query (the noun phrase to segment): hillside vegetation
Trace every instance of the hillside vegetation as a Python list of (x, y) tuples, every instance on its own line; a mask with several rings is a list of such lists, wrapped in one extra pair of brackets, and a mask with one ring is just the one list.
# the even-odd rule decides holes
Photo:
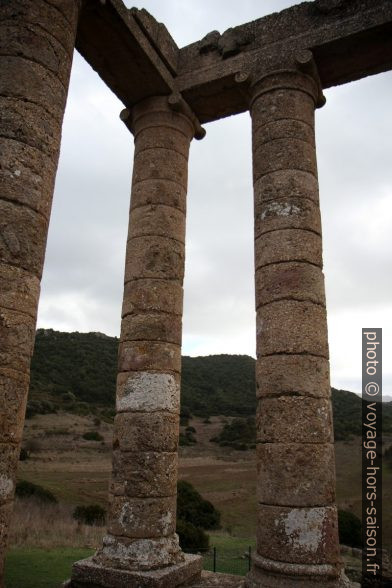
[[(31, 368), (31, 380), (27, 416), (39, 413), (50, 413), (60, 409), (81, 414), (97, 413), (101, 416), (113, 417), (114, 407), (118, 338), (106, 336), (100, 333), (70, 333), (39, 329), (37, 333)], [(203, 357), (182, 357), (182, 379), (181, 402), (184, 413), (206, 418), (210, 416), (219, 415), (244, 418), (254, 416), (256, 407), (254, 358), (243, 355), (215, 355)], [(334, 416), (335, 439), (339, 440), (361, 434), (361, 398), (351, 392), (332, 389), (332, 397)], [(392, 402), (383, 405), (384, 431), (392, 432)]]

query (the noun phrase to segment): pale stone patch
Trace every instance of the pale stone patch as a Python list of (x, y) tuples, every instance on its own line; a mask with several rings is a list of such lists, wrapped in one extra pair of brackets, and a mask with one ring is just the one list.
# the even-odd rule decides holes
[(273, 202), (266, 204), (264, 210), (261, 215), (261, 219), (264, 220), (268, 216), (273, 215), (277, 216), (286, 217), (293, 215), (297, 215), (301, 213), (300, 207), (291, 203), (287, 202), (282, 203), (276, 202)]
[(305, 510), (299, 509), (294, 509), (275, 522), (277, 526), (281, 523), (283, 523), (286, 535), (294, 548), (303, 549), (312, 552), (316, 552), (322, 542), (323, 532), (323, 523), (325, 516), (325, 508), (319, 507)]
[[(138, 539), (128, 544), (121, 542), (112, 536), (108, 535), (103, 538), (103, 548), (101, 552), (104, 557), (121, 567), (128, 567), (132, 569), (132, 562), (137, 563), (137, 569), (151, 569), (152, 567), (163, 566), (173, 562), (173, 559), (181, 559), (179, 552), (178, 535), (172, 537), (155, 539)], [(100, 554), (96, 558), (99, 562)]]
[(0, 476), (0, 495), (3, 499), (7, 498), (12, 494), (14, 486), (13, 481), (4, 474), (3, 474), (1, 475)]
[(167, 411), (177, 413), (179, 409), (179, 387), (174, 376), (170, 374), (153, 373), (144, 371), (131, 374), (127, 379), (124, 385), (120, 387), (117, 397), (117, 412), (134, 411), (144, 411), (148, 412), (157, 411)]

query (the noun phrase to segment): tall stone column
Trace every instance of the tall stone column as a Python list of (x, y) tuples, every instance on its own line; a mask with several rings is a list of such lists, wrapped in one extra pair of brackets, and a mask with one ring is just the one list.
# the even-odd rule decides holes
[(177, 96), (150, 98), (135, 106), (132, 113), (123, 110), (122, 117), (135, 136), (135, 148), (129, 231), (126, 258), (125, 283), (117, 383), (117, 413), (114, 426), (113, 467), (110, 489), (110, 507), (108, 531), (101, 549), (93, 558), (74, 564), (71, 586), (76, 587), (89, 585), (93, 577), (96, 586), (166, 586), (172, 588), (201, 573), (201, 562), (198, 556), (185, 556), (179, 548), (176, 524), (177, 460), (179, 425), (183, 284), (185, 252), (185, 222), (188, 155), (190, 142), (195, 133), (201, 132), (194, 117)]
[(14, 0), (0, 4), (0, 107), (1, 111), (0, 136), (1, 165), (0, 170), (0, 586), (7, 538), (7, 531), (13, 503), (16, 473), (21, 441), (29, 382), (30, 361), (33, 350), (37, 309), (52, 197), (59, 153), (61, 129), (70, 75), (79, 6), (79, 0), (63, 0), (59, 2), (49, 2), (45, 0)]
[(342, 583), (335, 498), (335, 476), (324, 281), (322, 270), (322, 246), (314, 126), (314, 110), (324, 102), (316, 76), (312, 75), (311, 61), (307, 55), (304, 61), (309, 71), (305, 73), (297, 68), (273, 72), (256, 80), (251, 89), (251, 104), (255, 214), (255, 252), (257, 327), (257, 415), (258, 513), (257, 548), (247, 586), (265, 588), (311, 586), (336, 587)]

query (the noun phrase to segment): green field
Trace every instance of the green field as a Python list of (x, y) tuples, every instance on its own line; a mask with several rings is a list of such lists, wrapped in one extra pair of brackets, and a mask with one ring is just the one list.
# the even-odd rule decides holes
[(66, 580), (70, 577), (72, 564), (76, 561), (89, 556), (93, 553), (91, 549), (81, 549), (67, 548), (48, 550), (33, 548), (14, 548), (9, 551), (6, 561), (5, 574), (5, 588), (57, 588)]

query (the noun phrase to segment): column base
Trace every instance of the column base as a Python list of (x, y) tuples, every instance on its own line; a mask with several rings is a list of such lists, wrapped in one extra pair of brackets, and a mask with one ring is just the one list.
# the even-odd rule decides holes
[(346, 577), (343, 570), (340, 571), (331, 565), (325, 564), (296, 564), (270, 560), (257, 554), (253, 556), (253, 565), (252, 569), (246, 577), (245, 584), (245, 588), (355, 588), (361, 585), (353, 583)]
[(124, 569), (120, 569), (105, 567), (94, 562), (92, 557), (76, 562), (73, 566), (71, 579), (63, 585), (63, 588), (174, 588), (198, 579), (201, 575), (202, 567), (202, 557), (195, 555), (185, 554), (183, 562), (162, 568), (158, 568), (150, 571), (129, 571)]

